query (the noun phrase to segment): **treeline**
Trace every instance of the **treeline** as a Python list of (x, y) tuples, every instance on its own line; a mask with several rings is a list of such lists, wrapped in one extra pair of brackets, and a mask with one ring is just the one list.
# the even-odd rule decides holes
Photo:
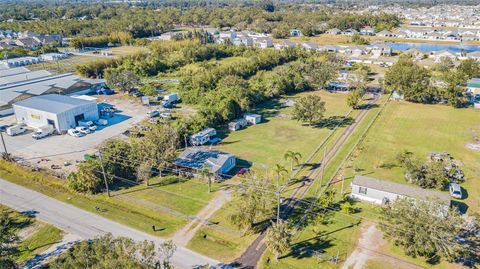
[(265, 50), (259, 53), (248, 56), (251, 52), (246, 50), (244, 57), (234, 62), (217, 65), (207, 65), (185, 76), (179, 87), (183, 102), (199, 105), (200, 109), (195, 122), (189, 123), (198, 129), (208, 126), (216, 126), (239, 117), (243, 113), (252, 109), (257, 105), (272, 98), (278, 97), (283, 94), (289, 94), (324, 87), (327, 82), (335, 77), (340, 61), (332, 56), (320, 57), (301, 50), (292, 49), (280, 51), (272, 50)]
[(385, 88), (390, 91), (394, 91), (403, 96), (405, 100), (413, 102), (430, 104), (437, 103), (447, 103), (455, 107), (463, 107), (469, 104), (469, 97), (466, 91), (466, 82), (471, 78), (480, 76), (480, 63), (474, 60), (469, 59), (461, 61), (457, 67), (454, 66), (453, 62), (445, 58), (433, 69), (428, 69), (417, 64), (409, 57), (401, 56), (398, 62), (388, 69), (385, 75), (384, 84)]
[(133, 41), (133, 37), (131, 33), (127, 32), (114, 32), (109, 35), (104, 35), (87, 37), (81, 36), (74, 37), (70, 42), (70, 46), (77, 49), (89, 47), (104, 47), (110, 44), (115, 45), (115, 44), (128, 45)]
[(240, 54), (247, 48), (230, 46), (219, 44), (204, 44), (203, 46), (199, 40), (187, 40), (164, 42), (151, 42), (150, 47), (151, 53), (140, 53), (115, 59), (100, 59), (95, 61), (77, 65), (76, 70), (79, 74), (88, 77), (103, 77), (105, 68), (116, 68), (124, 70), (130, 70), (139, 76), (153, 76), (168, 70), (172, 70), (190, 63), (214, 59), (219, 59)]
[[(149, 37), (163, 33), (179, 26), (197, 27), (208, 26), (219, 28), (228, 27), (233, 27), (239, 30), (250, 30), (281, 35), (288, 33), (289, 29), (299, 29), (308, 36), (325, 31), (329, 27), (334, 26), (341, 29), (352, 28), (360, 28), (367, 25), (380, 29), (389, 29), (399, 25), (400, 19), (395, 15), (380, 14), (376, 15), (364, 15), (350, 12), (328, 6), (290, 5), (281, 5), (277, 7), (270, 4), (246, 5), (235, 4), (225, 5), (210, 5), (193, 7), (189, 6), (181, 8), (164, 8), (154, 9), (150, 7), (140, 8), (132, 8), (127, 5), (95, 5), (86, 8), (84, 3), (69, 7), (71, 11), (55, 6), (46, 5), (37, 8), (42, 11), (36, 13), (23, 11), (20, 4), (14, 8), (20, 14), (46, 14), (50, 12), (49, 16), (39, 16), (39, 20), (21, 18), (17, 21), (6, 23), (0, 23), (0, 29), (10, 29), (20, 31), (29, 30), (40, 33), (57, 33), (72, 37), (79, 35), (84, 36), (107, 36), (114, 32), (128, 32), (135, 38)], [(0, 3), (0, 16), (5, 19), (11, 16), (10, 11), (5, 11)], [(38, 9), (34, 6), (34, 10)]]

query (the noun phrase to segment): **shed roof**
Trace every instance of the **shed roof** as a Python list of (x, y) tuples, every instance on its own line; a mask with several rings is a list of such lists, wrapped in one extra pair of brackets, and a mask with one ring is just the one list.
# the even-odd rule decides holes
[(13, 105), (16, 106), (28, 108), (47, 112), (57, 114), (64, 112), (83, 105), (95, 103), (91, 101), (71, 97), (63, 95), (53, 94), (49, 94), (45, 95), (37, 96), (24, 100), (20, 101)]
[(219, 171), (219, 170), (228, 159), (235, 156), (232, 154), (214, 150), (210, 150), (206, 148), (200, 147), (189, 147), (175, 160), (174, 164), (181, 167), (185, 167), (193, 169), (200, 169), (205, 166), (209, 167), (211, 172), (215, 173)]
[(353, 184), (359, 186), (370, 188), (403, 196), (418, 199), (425, 199), (428, 197), (438, 198), (441, 201), (446, 204), (450, 204), (450, 197), (448, 193), (424, 189), (423, 188), (411, 186), (369, 177), (364, 176), (356, 175), (352, 183)]

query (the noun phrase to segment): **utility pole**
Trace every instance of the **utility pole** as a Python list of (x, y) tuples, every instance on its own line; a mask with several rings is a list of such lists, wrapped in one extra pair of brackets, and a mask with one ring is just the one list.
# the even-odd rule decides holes
[(326, 152), (326, 148), (325, 146), (324, 153), (321, 163), (321, 176), (317, 191), (317, 195), (320, 191), (323, 183), (324, 172), (325, 162)]
[(184, 135), (185, 149), (188, 148), (187, 137), (188, 136)]
[(341, 190), (341, 196), (343, 196), (344, 192), (344, 177), (343, 174), (341, 179), (342, 181), (341, 187), (342, 185)]
[(109, 198), (110, 197), (111, 197), (108, 184), (105, 171), (102, 158), (102, 155), (100, 151), (98, 151), (99, 157), (99, 161), (101, 166), (103, 177), (107, 192)]
[(279, 175), (277, 175), (277, 193), (276, 191), (277, 197), (277, 224), (279, 223), (280, 219), (280, 188)]
[(7, 149), (6, 146), (3, 135), (3, 133), (4, 132), (0, 131), (0, 135), (2, 142), (5, 154), (8, 155)]

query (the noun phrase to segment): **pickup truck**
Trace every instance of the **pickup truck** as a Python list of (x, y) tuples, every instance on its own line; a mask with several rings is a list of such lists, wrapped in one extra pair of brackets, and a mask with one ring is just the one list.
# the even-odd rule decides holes
[(37, 139), (41, 139), (50, 135), (53, 134), (55, 129), (54, 128), (52, 125), (46, 125), (38, 128), (37, 129), (32, 136), (32, 138)]

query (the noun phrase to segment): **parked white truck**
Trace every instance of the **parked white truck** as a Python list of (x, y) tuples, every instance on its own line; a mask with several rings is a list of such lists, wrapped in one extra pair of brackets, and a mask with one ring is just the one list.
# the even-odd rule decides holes
[(53, 134), (54, 130), (55, 130), (53, 125), (44, 125), (46, 126), (39, 127), (32, 136), (32, 138), (37, 139), (41, 139), (50, 135)]
[(18, 124), (20, 125), (15, 125), (7, 128), (6, 131), (7, 134), (11, 136), (15, 136), (16, 135), (21, 134), (27, 131), (27, 130), (23, 124)]

